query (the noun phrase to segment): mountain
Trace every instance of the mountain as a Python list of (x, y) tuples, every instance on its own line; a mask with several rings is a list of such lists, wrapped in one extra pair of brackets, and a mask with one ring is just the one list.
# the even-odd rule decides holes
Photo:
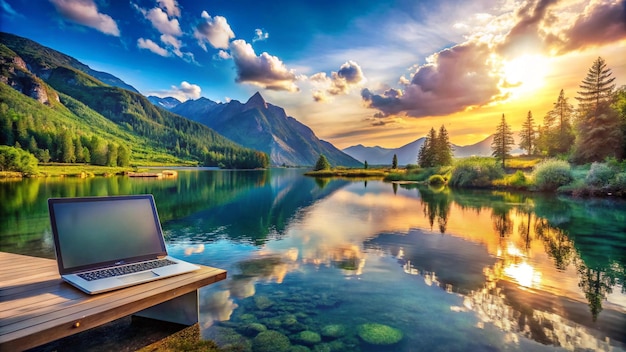
[[(398, 148), (385, 148), (377, 146), (373, 147), (366, 147), (360, 144), (343, 149), (343, 152), (362, 162), (367, 161), (371, 165), (391, 165), (393, 158), (393, 154), (397, 155), (399, 165), (417, 164), (417, 156), (422, 145), (426, 137), (422, 137), (410, 143)], [(473, 156), (491, 156), (492, 152), (491, 146), (493, 139), (493, 134), (485, 139), (474, 144), (464, 146), (452, 145), (454, 157), (459, 158), (463, 158)], [(515, 148), (510, 152), (514, 155), (522, 154), (521, 149)], [(518, 133), (514, 133), (515, 147), (519, 144), (519, 140)]]
[(39, 75), (43, 74), (43, 78), (45, 78), (45, 71), (49, 68), (56, 66), (64, 66), (72, 68), (82, 72), (108, 85), (129, 90), (136, 93), (140, 93), (135, 88), (116, 77), (108, 73), (94, 70), (74, 58), (61, 53), (52, 49), (42, 46), (35, 42), (28, 39), (7, 33), (0, 32), (0, 42), (10, 48), (21, 48), (21, 57), (30, 57), (29, 64), (29, 70)]
[(361, 163), (338, 149), (328, 142), (319, 139), (310, 128), (295, 119), (287, 115), (284, 109), (266, 102), (258, 91), (244, 104), (236, 100), (232, 100), (227, 103), (217, 103), (205, 98), (187, 101), (176, 106), (171, 111), (208, 126), (228, 138), (246, 147), (262, 151), (270, 155), (271, 165), (306, 166), (311, 166), (315, 164), (320, 154), (324, 155), (333, 166), (360, 167)]
[[(71, 57), (27, 39), (0, 32), (0, 140), (0, 144), (20, 147), (36, 155), (40, 161), (85, 162), (100, 165), (110, 165), (134, 163), (155, 164), (195, 162), (201, 165), (246, 168), (263, 167), (269, 165), (269, 156), (257, 151), (239, 146), (206, 126), (189, 120), (152, 104), (147, 98), (136, 92), (108, 84), (89, 74), (94, 72), (85, 69), (86, 65)], [(113, 77), (107, 73), (99, 77)]]
[(156, 96), (148, 96), (147, 99), (153, 104), (167, 110), (171, 110), (172, 109), (181, 103), (182, 102), (177, 99), (173, 97), (171, 97), (161, 98)]

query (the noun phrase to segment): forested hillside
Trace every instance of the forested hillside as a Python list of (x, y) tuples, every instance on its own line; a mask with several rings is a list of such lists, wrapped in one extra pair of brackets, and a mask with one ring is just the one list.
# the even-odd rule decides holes
[(235, 168), (266, 167), (270, 158), (264, 153), (241, 147), (205, 126), (154, 106), (144, 96), (128, 90), (106, 84), (82, 70), (75, 68), (77, 60), (26, 39), (2, 33), (0, 51), (0, 144), (14, 146), (30, 151), (41, 161), (84, 162), (99, 165), (122, 165), (149, 163), (194, 162), (202, 165)]

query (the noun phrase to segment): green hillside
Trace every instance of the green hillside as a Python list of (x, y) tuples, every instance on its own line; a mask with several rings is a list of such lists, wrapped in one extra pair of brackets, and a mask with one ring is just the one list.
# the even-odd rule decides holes
[(0, 50), (0, 144), (20, 147), (33, 153), (40, 161), (83, 162), (99, 165), (115, 165), (193, 162), (201, 165), (234, 168), (254, 168), (267, 166), (269, 159), (266, 154), (239, 146), (207, 127), (152, 105), (143, 95), (121, 88), (110, 86), (74, 67), (76, 60), (26, 39), (2, 33)]

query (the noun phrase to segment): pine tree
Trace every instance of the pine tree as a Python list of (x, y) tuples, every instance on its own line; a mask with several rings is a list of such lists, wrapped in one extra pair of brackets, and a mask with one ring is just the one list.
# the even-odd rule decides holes
[(442, 125), (436, 138), (435, 148), (434, 152), (436, 156), (435, 164), (438, 166), (442, 166), (451, 165), (453, 157), (452, 146), (449, 140), (449, 136), (447, 131), (444, 125)]
[(542, 148), (548, 155), (553, 156), (557, 154), (567, 153), (570, 149), (574, 141), (574, 134), (572, 128), (571, 122), (574, 111), (573, 107), (568, 101), (564, 94), (564, 90), (562, 89), (557, 100), (552, 110), (548, 111), (544, 119), (544, 127), (543, 131), (544, 135)]
[(584, 163), (602, 160), (612, 155), (620, 158), (624, 143), (619, 113), (611, 107), (615, 85), (611, 70), (607, 68), (604, 60), (599, 57), (592, 65), (586, 77), (582, 82), (577, 100), (579, 101), (579, 117), (577, 124), (578, 137), (573, 158), (577, 163)]
[(527, 150), (527, 155), (531, 155), (533, 152), (533, 147), (535, 147), (535, 143), (537, 138), (536, 133), (535, 126), (532, 113), (529, 109), (526, 119), (522, 125), (522, 129), (520, 133), (521, 140), (519, 146), (522, 149)]
[(435, 152), (435, 145), (437, 138), (436, 131), (432, 127), (430, 131), (426, 137), (419, 151), (418, 156), (418, 162), (419, 166), (423, 168), (435, 166), (436, 157)]
[(578, 91), (579, 96), (575, 98), (579, 101), (579, 109), (582, 113), (593, 112), (592, 116), (597, 117), (608, 100), (609, 102), (616, 84), (612, 84), (616, 77), (611, 77), (612, 73), (610, 69), (605, 66), (607, 66), (605, 60), (600, 57), (594, 61), (586, 76), (579, 87), (583, 90)]
[(398, 165), (398, 159), (396, 154), (393, 155), (392, 164), (392, 169), (397, 169)]
[(502, 166), (505, 167), (505, 160), (511, 150), (514, 143), (513, 133), (510, 126), (506, 123), (504, 114), (502, 115), (501, 123), (497, 126), (496, 133), (492, 142), (492, 155), (498, 159), (502, 160)]

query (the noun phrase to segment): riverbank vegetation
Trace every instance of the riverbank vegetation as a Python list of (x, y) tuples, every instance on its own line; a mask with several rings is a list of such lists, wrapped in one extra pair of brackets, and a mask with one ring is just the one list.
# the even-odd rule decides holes
[[(594, 62), (582, 82), (576, 98), (579, 103), (576, 109), (569, 102), (563, 89), (559, 94), (554, 106), (544, 117), (542, 126), (536, 124), (531, 111), (527, 114), (519, 132), (520, 142), (518, 146), (527, 155), (517, 156), (510, 155), (514, 147), (513, 128), (507, 123), (504, 113), (496, 127), (491, 146), (493, 157), (475, 157), (453, 160), (452, 149), (445, 126), (441, 126), (438, 133), (432, 127), (416, 156), (417, 165), (408, 165), (403, 169), (396, 168), (398, 162), (392, 162), (392, 168), (381, 169), (385, 181), (398, 182), (417, 182), (463, 188), (500, 188), (547, 192), (560, 192), (580, 196), (591, 195), (595, 196), (608, 195), (626, 196), (626, 129), (626, 86), (616, 90), (612, 73), (600, 56)], [(324, 171), (326, 177), (336, 174), (327, 164)], [(342, 176), (348, 174), (342, 169)]]

